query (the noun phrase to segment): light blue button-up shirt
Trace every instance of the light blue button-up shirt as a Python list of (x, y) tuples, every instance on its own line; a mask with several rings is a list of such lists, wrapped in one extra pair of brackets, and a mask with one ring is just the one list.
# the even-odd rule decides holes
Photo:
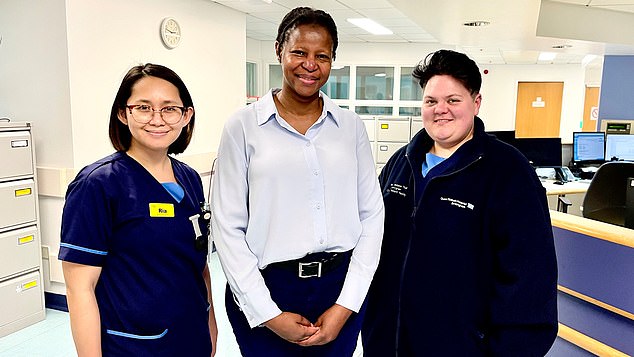
[(353, 249), (352, 259), (343, 288), (337, 303), (353, 311), (358, 311), (365, 297), (378, 263), (383, 230), (384, 208), (367, 134), (363, 123), (355, 113), (340, 108), (321, 92), (324, 105), (320, 118), (302, 136), (278, 114), (271, 91), (257, 102), (240, 110), (226, 122), (219, 149), (212, 195), (213, 224), (212, 233), (223, 268), (230, 286), (251, 327), (256, 326), (271, 319), (282, 312), (271, 298), (260, 271), (270, 263), (297, 259), (314, 252), (340, 252)]

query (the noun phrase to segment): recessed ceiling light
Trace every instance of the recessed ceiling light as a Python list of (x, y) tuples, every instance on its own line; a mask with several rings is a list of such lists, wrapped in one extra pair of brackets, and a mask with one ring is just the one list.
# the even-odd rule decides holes
[(390, 35), (394, 33), (387, 28), (368, 18), (348, 18), (347, 21), (365, 30), (372, 34), (377, 35)]
[(538, 57), (538, 61), (553, 61), (557, 54), (552, 52), (541, 52)]
[(491, 23), (487, 21), (470, 21), (472, 22), (467, 22), (463, 23), (463, 26), (472, 27), (478, 27), (487, 26)]
[(568, 44), (559, 44), (561, 45), (556, 45), (550, 46), (554, 49), (562, 49), (574, 47), (572, 45)]

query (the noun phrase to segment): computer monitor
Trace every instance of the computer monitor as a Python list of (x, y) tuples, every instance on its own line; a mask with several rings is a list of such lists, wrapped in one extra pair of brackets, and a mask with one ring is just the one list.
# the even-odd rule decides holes
[(634, 135), (622, 134), (606, 134), (606, 152), (605, 154), (606, 160), (613, 160), (634, 161)]
[(515, 140), (515, 131), (513, 130), (509, 130), (507, 131), (487, 131), (487, 133), (496, 136), (497, 139), (507, 143), (513, 145), (513, 141)]
[(573, 163), (590, 164), (595, 164), (605, 162), (605, 133), (601, 132), (573, 132)]
[(516, 138), (512, 144), (536, 167), (558, 167), (562, 166), (562, 153), (561, 138)]

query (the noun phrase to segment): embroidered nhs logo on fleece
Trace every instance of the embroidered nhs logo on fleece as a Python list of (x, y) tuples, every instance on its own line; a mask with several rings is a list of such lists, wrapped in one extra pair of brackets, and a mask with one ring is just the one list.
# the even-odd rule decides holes
[(390, 193), (397, 194), (401, 196), (406, 197), (407, 195), (407, 191), (408, 187), (400, 184), (392, 183), (388, 188), (388, 190)]
[(440, 200), (448, 202), (452, 205), (461, 208), (465, 209), (466, 208), (472, 210), (474, 209), (474, 205), (471, 203), (461, 201), (456, 199), (444, 197), (440, 197)]

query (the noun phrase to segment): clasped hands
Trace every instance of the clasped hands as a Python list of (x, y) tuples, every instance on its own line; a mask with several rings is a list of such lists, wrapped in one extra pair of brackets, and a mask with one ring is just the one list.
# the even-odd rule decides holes
[(283, 312), (279, 315), (265, 323), (265, 326), (282, 338), (290, 342), (303, 346), (323, 345), (330, 342), (336, 338), (344, 324), (352, 313), (352, 311), (340, 305), (335, 304), (323, 313), (314, 324), (304, 317), (298, 314), (289, 312)]

